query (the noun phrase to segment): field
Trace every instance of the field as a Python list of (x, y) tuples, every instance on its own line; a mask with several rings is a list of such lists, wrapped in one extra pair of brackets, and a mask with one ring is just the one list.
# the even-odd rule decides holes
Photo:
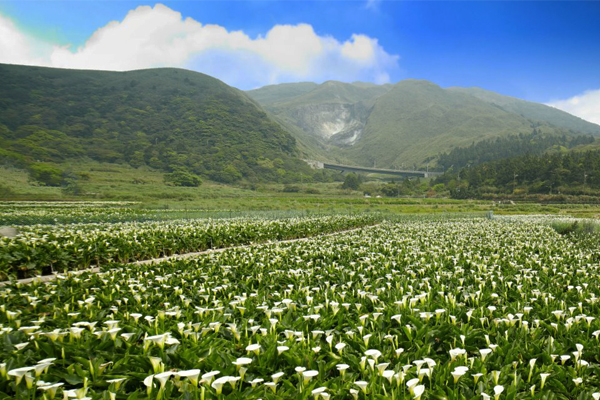
[(293, 218), (278, 220), (249, 219), (205, 220), (199, 219), (105, 224), (99, 223), (64, 225), (36, 225), (28, 227), (21, 226), (19, 235), (14, 238), (0, 238), (0, 279), (23, 278), (43, 274), (57, 273), (88, 268), (93, 264), (99, 266), (114, 262), (125, 263), (225, 247), (276, 240), (291, 239), (328, 233), (373, 224), (377, 218), (367, 217), (339, 217)]
[[(299, 193), (284, 192), (285, 184), (259, 184), (254, 187), (235, 187), (207, 181), (197, 188), (168, 186), (164, 182), (164, 173), (145, 167), (135, 168), (125, 165), (90, 162), (73, 163), (70, 168), (78, 171), (89, 179), (79, 181), (83, 193), (76, 195), (65, 192), (64, 188), (40, 186), (30, 181), (26, 171), (0, 166), (0, 201), (8, 200), (17, 202), (32, 201), (47, 201), (53, 204), (64, 202), (88, 202), (96, 204), (100, 201), (131, 202), (124, 208), (129, 215), (120, 221), (157, 220), (173, 219), (177, 213), (180, 218), (232, 217), (237, 216), (282, 217), (286, 216), (361, 213), (384, 213), (392, 217), (398, 214), (465, 213), (484, 213), (490, 211), (499, 214), (556, 214), (600, 218), (600, 206), (592, 204), (565, 204), (513, 203), (476, 200), (460, 200), (444, 198), (416, 198), (412, 197), (390, 198), (365, 197), (362, 191), (341, 190), (341, 182), (298, 184)], [(20, 216), (9, 219), (5, 212), (0, 218), (0, 225), (21, 223)], [(60, 222), (77, 222), (66, 217), (64, 213), (57, 213)], [(5, 202), (0, 204), (0, 214), (7, 209)], [(100, 215), (95, 217), (98, 222), (104, 221)]]
[[(44, 216), (74, 218), (74, 225), (20, 225), (21, 235), (5, 241), (1, 250), (5, 274), (14, 277), (22, 262), (8, 262), (7, 250), (18, 241), (24, 254), (30, 249), (31, 275), (49, 272), (44, 269), (57, 253), (64, 257), (55, 280), (25, 284), (12, 281), (0, 287), (0, 398), (157, 399), (507, 399), (600, 399), (600, 327), (599, 314), (600, 243), (593, 234), (561, 235), (551, 225), (568, 226), (576, 220), (564, 217), (447, 215), (443, 216), (291, 216), (287, 218), (177, 219), (159, 222), (168, 216), (123, 205), (108, 205), (100, 212), (94, 203), (79, 206), (80, 213), (60, 211), (60, 205), (35, 211), (31, 204), (20, 211), (22, 220)], [(250, 245), (197, 255), (189, 259), (141, 265), (124, 263), (168, 254), (243, 244)], [(100, 273), (70, 271), (100, 264)], [(116, 251), (100, 254), (91, 242)], [(104, 215), (108, 222), (96, 222), (93, 215)], [(310, 237), (302, 241), (282, 242), (281, 239)]]

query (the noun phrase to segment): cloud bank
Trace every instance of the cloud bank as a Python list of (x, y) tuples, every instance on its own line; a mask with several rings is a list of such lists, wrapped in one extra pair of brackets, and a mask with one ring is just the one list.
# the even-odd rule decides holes
[(600, 125), (600, 89), (596, 90), (591, 90), (587, 91), (582, 94), (574, 96), (568, 99), (551, 102), (546, 104), (548, 105), (562, 110), (586, 120)]
[(318, 35), (310, 24), (286, 25), (276, 25), (263, 35), (253, 38), (241, 31), (230, 31), (219, 25), (203, 24), (191, 18), (182, 18), (181, 14), (160, 3), (153, 7), (142, 6), (130, 11), (122, 21), (113, 21), (95, 31), (83, 46), (76, 49), (44, 42), (29, 36), (18, 29), (12, 21), (0, 15), (0, 62), (68, 68), (122, 71), (136, 69), (160, 67), (176, 67), (187, 68), (212, 75), (231, 85), (245, 89), (264, 85), (290, 81), (308, 80), (318, 82), (330, 79), (349, 81), (360, 80), (382, 83), (389, 82), (391, 72), (398, 69), (398, 56), (387, 53), (376, 39), (360, 34), (354, 34), (343, 43), (330, 36)]

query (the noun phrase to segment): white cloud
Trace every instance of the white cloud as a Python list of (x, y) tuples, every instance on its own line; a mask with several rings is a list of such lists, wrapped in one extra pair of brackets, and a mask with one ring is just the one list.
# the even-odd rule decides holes
[(341, 52), (343, 56), (356, 61), (368, 63), (374, 59), (375, 54), (374, 54), (378, 46), (378, 43), (376, 39), (372, 39), (364, 35), (353, 34), (351, 41), (346, 41), (342, 46)]
[(547, 105), (557, 108), (579, 117), (593, 123), (600, 124), (600, 89), (596, 90), (590, 90), (578, 95), (565, 100), (561, 100), (548, 103)]
[(309, 24), (287, 25), (276, 25), (263, 35), (253, 38), (241, 31), (229, 31), (221, 26), (203, 24), (191, 18), (182, 18), (181, 14), (159, 3), (153, 7), (142, 6), (130, 11), (122, 21), (113, 21), (95, 31), (86, 43), (78, 49), (72, 49), (68, 46), (40, 46), (38, 42), (19, 31), (10, 20), (0, 17), (0, 56), (0, 62), (33, 64), (67, 68), (110, 70), (118, 71), (166, 66), (188, 68), (217, 77), (232, 85), (245, 88), (287, 81), (305, 80), (322, 81), (330, 79), (376, 81), (380, 83), (389, 81), (389, 73), (398, 68), (398, 56), (387, 53), (376, 39), (355, 33), (349, 40), (341, 42), (330, 36), (318, 35)]
[(0, 15), (0, 63), (6, 63), (32, 65), (48, 65), (47, 58), (51, 50), (51, 45), (45, 43), (41, 41), (35, 40), (22, 33), (18, 28), (11, 20)]

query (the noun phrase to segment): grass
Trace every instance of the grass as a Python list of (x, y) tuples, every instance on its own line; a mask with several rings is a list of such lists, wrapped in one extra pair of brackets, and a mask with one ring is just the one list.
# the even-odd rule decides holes
[(329, 183), (305, 183), (296, 185), (300, 191), (296, 193), (285, 193), (283, 184), (262, 184), (251, 188), (231, 186), (205, 181), (200, 187), (194, 188), (168, 186), (164, 183), (162, 172), (145, 167), (136, 169), (126, 165), (91, 162), (80, 162), (70, 164), (70, 169), (90, 178), (79, 182), (84, 193), (80, 196), (69, 195), (60, 188), (39, 186), (29, 181), (26, 171), (0, 166), (0, 200), (70, 201), (101, 200), (133, 201), (141, 203), (135, 207), (158, 210), (181, 217), (206, 215), (217, 216), (235, 216), (246, 214), (275, 216), (292, 214), (297, 215), (318, 214), (377, 212), (388, 214), (469, 213), (483, 213), (491, 211), (497, 214), (556, 214), (590, 218), (600, 218), (600, 206), (581, 204), (541, 204), (531, 203), (499, 204), (491, 201), (457, 200), (445, 198), (365, 198), (361, 192), (341, 190), (339, 182)]

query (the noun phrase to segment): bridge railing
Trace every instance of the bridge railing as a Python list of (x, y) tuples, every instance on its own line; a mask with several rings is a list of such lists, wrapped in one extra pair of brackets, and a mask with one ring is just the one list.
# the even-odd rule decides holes
[(400, 176), (420, 176), (425, 177), (438, 176), (444, 173), (442, 172), (432, 171), (410, 170), (404, 170), (382, 169), (365, 167), (344, 165), (327, 163), (322, 163), (323, 168), (337, 170), (345, 172), (357, 172), (372, 173), (393, 175)]

